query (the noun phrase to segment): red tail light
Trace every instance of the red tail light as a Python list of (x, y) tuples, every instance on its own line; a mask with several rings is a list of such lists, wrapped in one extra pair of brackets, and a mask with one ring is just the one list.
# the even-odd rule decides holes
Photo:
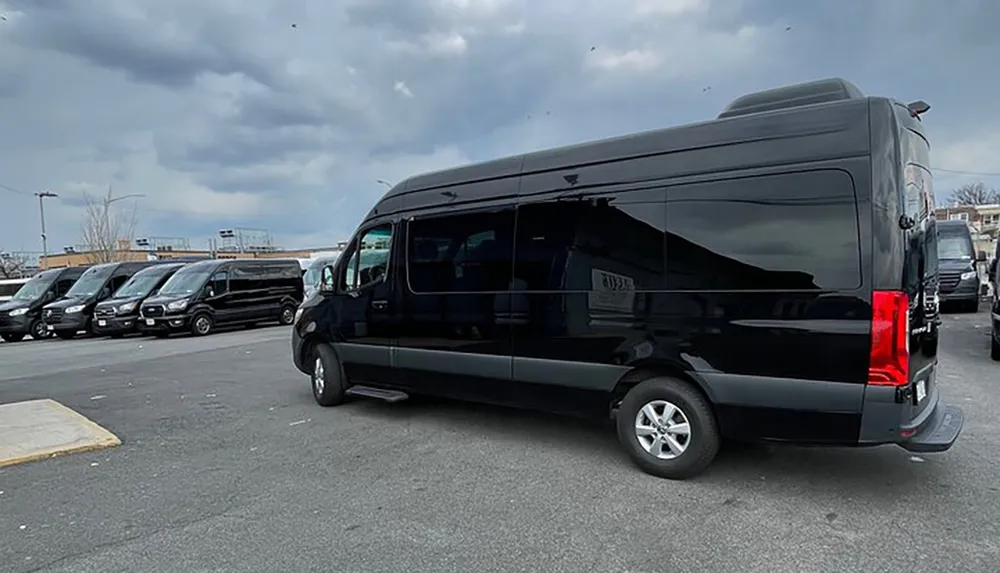
[(873, 314), (871, 332), (870, 364), (867, 384), (878, 385), (901, 386), (909, 383), (909, 301), (907, 293), (892, 291), (874, 291), (872, 301)]

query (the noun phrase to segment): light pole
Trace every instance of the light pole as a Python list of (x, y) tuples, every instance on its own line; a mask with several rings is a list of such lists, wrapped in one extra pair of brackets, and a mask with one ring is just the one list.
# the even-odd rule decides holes
[(38, 197), (40, 212), (41, 234), (43, 252), (41, 261), (44, 261), (42, 268), (43, 270), (47, 269), (47, 237), (45, 225), (44, 206), (44, 198), (55, 198), (59, 195), (48, 191), (41, 191), (34, 194)]
[(381, 179), (377, 179), (376, 182), (385, 186), (391, 189), (393, 186), (392, 184), (386, 181)]

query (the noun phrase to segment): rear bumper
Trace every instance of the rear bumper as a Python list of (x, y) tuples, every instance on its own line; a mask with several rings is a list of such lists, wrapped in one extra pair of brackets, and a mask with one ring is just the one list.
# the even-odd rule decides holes
[(909, 438), (898, 444), (908, 451), (929, 453), (947, 451), (955, 443), (964, 426), (964, 413), (959, 407), (939, 403), (934, 409), (926, 422)]

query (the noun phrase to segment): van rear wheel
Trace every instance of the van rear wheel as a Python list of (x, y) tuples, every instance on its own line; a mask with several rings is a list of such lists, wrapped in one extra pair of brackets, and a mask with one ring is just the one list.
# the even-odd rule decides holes
[(279, 323), (285, 326), (292, 325), (294, 322), (296, 310), (294, 306), (285, 304), (281, 309), (279, 316)]
[(684, 381), (662, 377), (647, 380), (633, 387), (626, 395), (618, 409), (616, 423), (619, 440), (634, 463), (645, 472), (658, 477), (681, 480), (697, 476), (709, 466), (716, 456), (721, 444), (720, 433), (710, 404), (702, 394)]

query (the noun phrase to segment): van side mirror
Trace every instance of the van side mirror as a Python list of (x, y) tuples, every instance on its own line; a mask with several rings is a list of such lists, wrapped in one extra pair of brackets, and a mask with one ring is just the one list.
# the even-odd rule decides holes
[(334, 270), (332, 266), (324, 266), (321, 272), (321, 279), (319, 287), (319, 292), (322, 294), (332, 294), (335, 290)]
[(977, 252), (976, 262), (984, 262), (987, 260), (987, 256), (985, 251), (981, 250)]

